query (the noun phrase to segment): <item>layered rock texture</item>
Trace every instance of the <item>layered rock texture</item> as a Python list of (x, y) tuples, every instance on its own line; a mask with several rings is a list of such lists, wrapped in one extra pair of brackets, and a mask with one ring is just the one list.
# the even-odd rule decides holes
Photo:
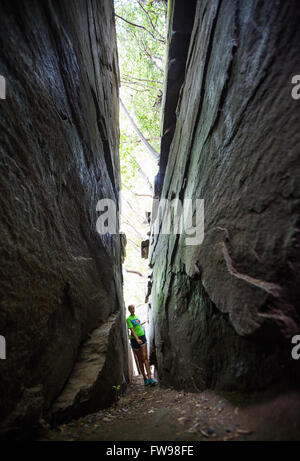
[[(169, 59), (167, 72), (160, 170), (156, 180), (156, 199), (204, 199), (204, 239), (201, 244), (189, 245), (186, 240), (187, 234), (169, 235), (157, 234), (152, 233), (150, 263), (153, 269), (150, 314), (152, 319), (151, 358), (157, 366), (161, 382), (179, 388), (197, 390), (207, 386), (223, 389), (253, 390), (263, 388), (283, 380), (291, 385), (299, 383), (299, 364), (291, 356), (291, 337), (300, 333), (300, 229), (300, 161), (299, 100), (292, 99), (292, 75), (299, 74), (300, 4), (295, 2), (197, 0), (191, 24), (188, 53), (176, 53), (173, 42), (181, 31), (188, 40), (187, 20), (184, 16), (186, 2), (177, 0), (171, 2), (169, 41)], [(172, 93), (173, 70), (184, 83)]]
[[(125, 365), (119, 361), (123, 358), (119, 351), (123, 349), (122, 338), (120, 334), (120, 319), (114, 314), (102, 325), (93, 331), (90, 336), (85, 342), (80, 349), (79, 355), (70, 377), (64, 389), (51, 408), (51, 420), (56, 423), (94, 411), (97, 408), (103, 408), (113, 401), (117, 388), (121, 389), (119, 371)], [(118, 385), (111, 383), (119, 383)]]
[[(61, 406), (67, 392), (69, 399), (63, 411), (60, 407), (59, 418), (83, 411), (90, 411), (110, 404), (114, 397), (113, 386), (123, 385), (127, 378), (127, 339), (123, 312), (120, 235), (99, 235), (96, 230), (96, 204), (102, 198), (111, 198), (117, 205), (120, 185), (118, 150), (119, 135), (118, 118), (118, 91), (119, 79), (112, 0), (41, 1), (33, 0), (23, 2), (3, 0), (0, 5), (0, 72), (6, 79), (6, 100), (0, 100), (1, 229), (0, 334), (6, 338), (7, 360), (0, 360), (0, 410), (1, 432), (21, 430), (23, 434), (42, 416), (46, 417), (54, 401), (58, 398), (55, 409)], [(94, 362), (87, 365), (86, 350), (93, 351)], [(58, 397), (65, 387), (64, 397)]]

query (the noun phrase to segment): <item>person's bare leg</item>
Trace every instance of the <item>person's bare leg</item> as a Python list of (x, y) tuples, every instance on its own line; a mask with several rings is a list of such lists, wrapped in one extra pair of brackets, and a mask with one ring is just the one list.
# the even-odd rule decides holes
[(144, 345), (140, 347), (141, 358), (145, 366), (147, 373), (148, 379), (152, 378), (151, 377), (151, 373), (150, 366), (148, 359), (147, 352), (147, 345)]
[(133, 348), (132, 351), (134, 357), (135, 363), (138, 373), (138, 375), (141, 375), (142, 373), (142, 368), (139, 360), (137, 350), (136, 352)]
[(135, 353), (139, 364), (140, 370), (142, 374), (144, 379), (146, 379), (145, 368), (144, 370), (144, 365), (141, 355), (141, 349), (138, 351), (134, 351), (134, 353)]

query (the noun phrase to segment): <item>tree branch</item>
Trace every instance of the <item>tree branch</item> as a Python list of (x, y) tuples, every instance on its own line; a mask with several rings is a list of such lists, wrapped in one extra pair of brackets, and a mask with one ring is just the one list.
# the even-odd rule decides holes
[(140, 89), (132, 87), (128, 84), (127, 83), (123, 83), (123, 85), (133, 91), (139, 92), (143, 92), (147, 91), (148, 92), (152, 90), (146, 89)]
[(132, 273), (138, 275), (143, 278), (147, 278), (147, 277), (143, 275), (143, 274), (138, 271), (136, 271), (125, 268), (125, 271), (128, 273)]
[(159, 154), (149, 143), (145, 138), (137, 126), (135, 122), (128, 111), (120, 98), (120, 103), (126, 115), (132, 126), (143, 143), (149, 152), (155, 160), (158, 160), (159, 158)]
[(165, 41), (158, 38), (153, 35), (148, 29), (143, 26), (133, 23), (120, 16), (115, 13), (115, 16), (120, 19), (129, 24), (135, 27), (140, 28), (144, 30), (150, 34), (154, 40), (158, 41), (164, 44), (165, 44)]
[[(130, 143), (134, 144), (142, 142), (140, 139), (132, 139), (128, 141), (121, 141), (120, 144), (123, 144)], [(159, 142), (160, 138), (156, 136), (155, 138), (155, 136), (151, 138), (146, 138), (147, 141), (154, 140), (158, 140)]]
[(130, 239), (127, 239), (129, 245), (130, 242), (132, 244), (134, 249), (140, 254), (140, 249), (139, 245), (135, 243), (135, 242)]
[(163, 41), (163, 43), (165, 43), (165, 39), (164, 38), (158, 31), (154, 25), (148, 12), (147, 11), (140, 2), (141, 1), (137, 0), (137, 2), (146, 15), (148, 19), (148, 21), (150, 25), (154, 31), (154, 32), (158, 34)]
[(124, 225), (130, 226), (134, 231), (138, 237), (139, 238), (143, 239), (143, 235), (127, 220), (123, 218), (123, 221)]
[(163, 82), (161, 81), (155, 80), (143, 79), (135, 77), (130, 76), (126, 74), (124, 74), (124, 78), (134, 80), (140, 81), (144, 81), (158, 84), (163, 84)]
[(142, 47), (138, 38), (135, 34), (131, 34), (133, 37), (137, 42), (138, 48), (145, 54), (152, 64), (153, 66), (157, 68), (162, 75), (163, 77), (164, 73), (163, 69), (159, 67), (153, 59), (151, 53), (146, 48), (144, 42)]
[[(131, 210), (140, 221), (140, 222), (142, 225), (145, 219), (145, 218), (138, 213), (136, 211), (132, 206), (128, 200), (122, 194), (122, 200), (126, 200), (125, 201)], [(129, 187), (124, 184), (123, 184), (128, 191), (133, 194), (133, 193), (129, 188)]]
[[(164, 72), (162, 68), (155, 62), (151, 53), (147, 48), (142, 40), (142, 50), (145, 54), (152, 64), (154, 66), (159, 70), (162, 75), (164, 74)], [(138, 43), (139, 48), (141, 49), (141, 47), (138, 38), (136, 38)]]
[(121, 83), (133, 85), (142, 86), (144, 88), (156, 89), (156, 87), (148, 85), (144, 83), (139, 82), (126, 79), (122, 78), (124, 79), (121, 79)]
[[(132, 191), (127, 185), (123, 183), (122, 186), (123, 188), (123, 186), (132, 194), (136, 196), (140, 196), (153, 198), (153, 195), (147, 194), (139, 194), (135, 192)], [(128, 201), (127, 203), (129, 203)]]
[(139, 174), (144, 178), (151, 192), (152, 194), (153, 192), (153, 187), (151, 182), (147, 175), (139, 163), (134, 156), (132, 156), (128, 151), (127, 153), (133, 160), (136, 163)]
[(153, 196), (149, 194), (144, 194), (132, 193), (136, 196), (143, 197), (148, 197), (153, 198)]

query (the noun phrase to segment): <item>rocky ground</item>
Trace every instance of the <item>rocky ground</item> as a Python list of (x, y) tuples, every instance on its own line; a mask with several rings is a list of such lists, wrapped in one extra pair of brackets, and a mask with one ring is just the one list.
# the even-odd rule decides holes
[(120, 396), (117, 402), (109, 408), (105, 409), (51, 429), (46, 427), (38, 440), (57, 441), (178, 441), (279, 440), (300, 440), (300, 394), (296, 392), (291, 392), (277, 396), (261, 396), (259, 403), (250, 403), (250, 399), (235, 393), (222, 395), (210, 390), (199, 393), (189, 393), (163, 388), (158, 385), (154, 387), (145, 387), (141, 378), (136, 376), (124, 395)]

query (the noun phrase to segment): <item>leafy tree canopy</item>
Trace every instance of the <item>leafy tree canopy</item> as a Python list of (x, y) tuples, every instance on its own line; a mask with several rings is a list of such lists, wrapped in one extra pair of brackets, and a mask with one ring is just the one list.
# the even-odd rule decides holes
[[(165, 51), (166, 21), (166, 2), (162, 1), (128, 0), (115, 0), (115, 8), (121, 82), (120, 96), (130, 114), (135, 120), (140, 130), (156, 151), (159, 152), (159, 137), (160, 133), (159, 126), (161, 101), (162, 97)], [(125, 139), (133, 144), (137, 141), (136, 133), (129, 128), (127, 123), (123, 121), (124, 115), (121, 111), (121, 151), (128, 150), (128, 146), (124, 146)]]

